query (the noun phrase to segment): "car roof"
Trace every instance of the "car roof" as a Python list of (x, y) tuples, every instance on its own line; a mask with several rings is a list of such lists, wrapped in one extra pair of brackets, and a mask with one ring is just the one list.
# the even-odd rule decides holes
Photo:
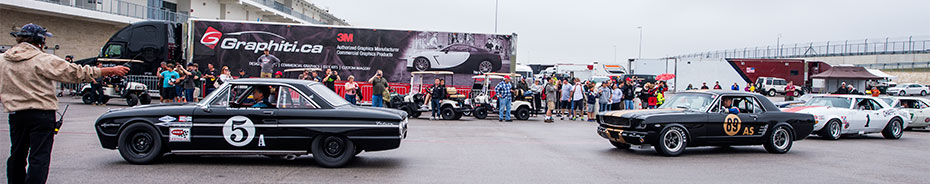
[(915, 97), (901, 97), (891, 96), (887, 96), (885, 97), (880, 97), (883, 98), (889, 98), (898, 100), (902, 99), (909, 100), (919, 100), (926, 101), (927, 99)]
[(689, 90), (682, 93), (701, 93), (717, 95), (761, 95), (759, 94), (740, 91), (724, 90)]
[(818, 94), (816, 95), (812, 95), (815, 97), (839, 97), (864, 98), (877, 98), (868, 95), (864, 95), (848, 94)]
[(454, 74), (453, 72), (449, 71), (414, 71), (416, 72), (411, 72), (411, 74), (416, 75), (423, 75), (427, 74), (438, 75), (450, 75)]
[(307, 80), (292, 79), (280, 78), (248, 78), (244, 79), (237, 79), (229, 81), (230, 83), (235, 84), (253, 83), (266, 84), (264, 83), (271, 84), (287, 84), (296, 86), (305, 85), (309, 85), (318, 84), (318, 82)]

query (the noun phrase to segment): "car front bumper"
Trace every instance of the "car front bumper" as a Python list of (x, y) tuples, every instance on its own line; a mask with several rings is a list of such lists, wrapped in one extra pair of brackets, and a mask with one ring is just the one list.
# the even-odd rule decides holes
[(628, 130), (598, 126), (597, 131), (598, 135), (610, 141), (628, 144), (636, 144), (634, 145), (649, 144), (654, 139), (650, 132), (646, 131)]

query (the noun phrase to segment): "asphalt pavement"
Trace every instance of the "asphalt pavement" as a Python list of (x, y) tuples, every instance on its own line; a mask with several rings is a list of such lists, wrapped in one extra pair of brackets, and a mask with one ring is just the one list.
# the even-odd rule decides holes
[[(71, 104), (61, 131), (55, 141), (49, 183), (927, 183), (930, 179), (930, 131), (907, 131), (900, 140), (885, 140), (878, 134), (845, 137), (837, 141), (823, 140), (815, 137), (797, 142), (788, 154), (769, 154), (760, 146), (709, 147), (689, 148), (681, 157), (662, 157), (650, 148), (635, 148), (631, 150), (618, 150), (596, 134), (596, 124), (582, 121), (558, 121), (544, 124), (540, 115), (529, 120), (504, 123), (493, 120), (477, 120), (469, 116), (457, 121), (431, 121), (424, 119), (410, 120), (408, 136), (399, 149), (379, 152), (363, 153), (345, 168), (329, 169), (317, 166), (309, 155), (293, 160), (284, 160), (255, 156), (170, 156), (153, 165), (133, 165), (124, 161), (116, 150), (108, 150), (101, 147), (92, 125), (96, 118), (110, 108), (123, 108), (120, 101), (113, 101), (106, 107), (77, 104), (78, 99), (66, 98), (61, 105)], [(10, 143), (7, 116), (3, 114), (0, 118), (0, 164), (6, 165)], [(7, 177), (5, 172), (0, 172), (3, 179)]]

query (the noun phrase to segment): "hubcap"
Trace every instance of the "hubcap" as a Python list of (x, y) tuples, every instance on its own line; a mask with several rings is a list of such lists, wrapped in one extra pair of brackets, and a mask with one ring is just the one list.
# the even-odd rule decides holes
[(131, 150), (133, 153), (142, 154), (146, 154), (150, 152), (153, 143), (152, 142), (152, 136), (146, 133), (136, 133), (131, 139)]
[(830, 124), (831, 126), (831, 132), (832, 130), (831, 135), (834, 137), (838, 137), (840, 132), (840, 128), (839, 128), (840, 126), (836, 123), (832, 123)]
[(892, 131), (895, 136), (896, 136), (900, 135), (901, 131), (901, 125), (898, 121), (894, 121), (892, 127)]
[(331, 137), (327, 137), (324, 141), (325, 150), (325, 154), (330, 157), (337, 157), (341, 155), (342, 155), (344, 148), (344, 143), (341, 138)]
[(681, 145), (683, 141), (681, 132), (677, 129), (673, 129), (667, 132), (665, 137), (664, 142), (666, 149), (672, 152), (677, 152), (680, 148), (681, 150)]
[(493, 66), (490, 61), (482, 61), (479, 65), (479, 71), (484, 72), (490, 72), (493, 68)]
[(785, 149), (787, 146), (789, 137), (787, 131), (783, 128), (781, 128), (776, 131), (774, 136), (773, 137), (773, 141), (778, 149)]

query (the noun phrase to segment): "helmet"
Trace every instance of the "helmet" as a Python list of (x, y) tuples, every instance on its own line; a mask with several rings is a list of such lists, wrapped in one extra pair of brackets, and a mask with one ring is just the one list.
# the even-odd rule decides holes
[(30, 37), (35, 41), (39, 43), (45, 43), (45, 38), (53, 36), (52, 35), (52, 34), (47, 32), (47, 29), (35, 24), (30, 23), (25, 25), (17, 32), (11, 32), (10, 35), (14, 37)]

